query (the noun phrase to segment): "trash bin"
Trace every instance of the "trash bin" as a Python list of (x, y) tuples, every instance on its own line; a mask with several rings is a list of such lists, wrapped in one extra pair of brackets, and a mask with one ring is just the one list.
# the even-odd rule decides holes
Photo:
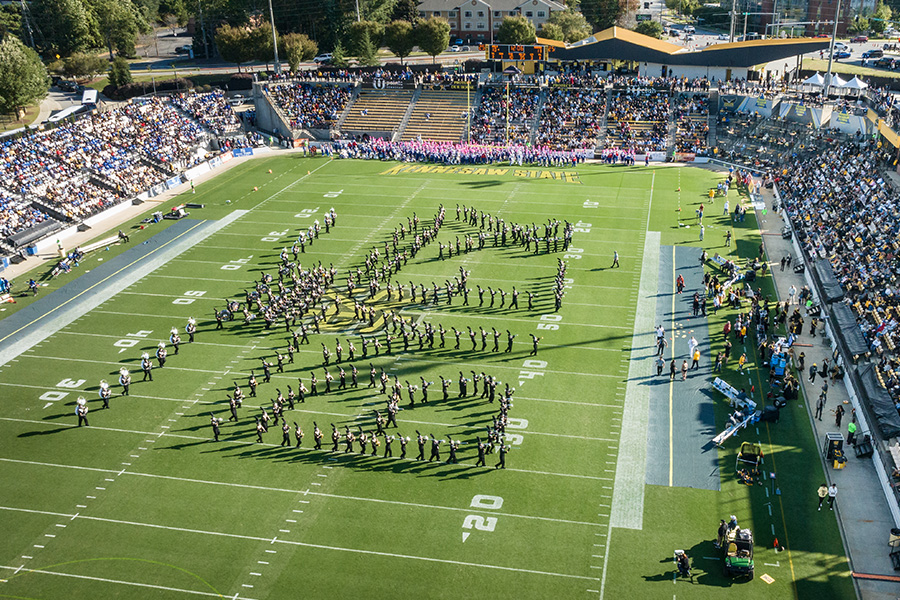
[(37, 246), (33, 244), (26, 247), (26, 254), (29, 256), (36, 256), (38, 252), (37, 247)]

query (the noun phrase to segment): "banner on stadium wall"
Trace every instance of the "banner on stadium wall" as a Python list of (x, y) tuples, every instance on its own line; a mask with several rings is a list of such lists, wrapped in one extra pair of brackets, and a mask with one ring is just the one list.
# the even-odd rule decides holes
[(407, 82), (403, 81), (389, 80), (379, 78), (369, 82), (362, 83), (361, 87), (365, 89), (415, 89), (416, 85), (415, 83)]
[(890, 127), (885, 124), (883, 120), (879, 120), (878, 125), (878, 131), (886, 141), (896, 148), (900, 148), (900, 136)]
[(864, 117), (854, 115), (844, 112), (839, 113), (833, 113), (829, 126), (840, 131), (845, 133), (854, 134), (860, 131), (866, 133), (868, 121)]
[(775, 107), (775, 102), (772, 100), (766, 100), (765, 98), (749, 97), (745, 97), (741, 102), (738, 111), (748, 113), (756, 113), (767, 118), (771, 116)]
[(722, 104), (722, 108), (728, 110), (734, 110), (738, 106), (739, 98), (738, 96), (729, 95), (727, 96), (721, 96)]
[(675, 152), (675, 162), (694, 162), (696, 157), (696, 153)]
[(175, 177), (171, 178), (165, 182), (166, 187), (169, 189), (176, 187), (182, 183), (182, 179), (180, 175)]
[(836, 115), (836, 121), (839, 123), (849, 123), (850, 121), (850, 116), (848, 112), (846, 111), (842, 111)]
[(208, 161), (208, 163), (210, 170), (220, 167), (223, 161), (218, 157), (215, 157)]
[(476, 81), (453, 81), (450, 85), (448, 89), (455, 90), (465, 90), (469, 89), (474, 90), (477, 82)]
[(666, 157), (664, 151), (653, 151), (643, 154), (636, 154), (634, 158), (635, 162), (639, 162), (644, 161), (647, 155), (649, 155), (649, 160), (657, 162), (664, 162)]
[(305, 139), (294, 139), (293, 142), (293, 148), (301, 148), (307, 145), (307, 140)]
[(185, 178), (190, 181), (193, 180), (203, 173), (209, 171), (209, 164), (205, 162), (192, 168), (185, 171), (184, 174)]
[(866, 117), (871, 123), (876, 124), (878, 123), (880, 118), (877, 112), (870, 108), (867, 111)]
[(253, 148), (233, 148), (232, 153), (235, 158), (240, 157), (247, 156), (251, 156), (255, 153)]
[(221, 161), (223, 164), (229, 161), (233, 158), (231, 150), (222, 154), (218, 157)]

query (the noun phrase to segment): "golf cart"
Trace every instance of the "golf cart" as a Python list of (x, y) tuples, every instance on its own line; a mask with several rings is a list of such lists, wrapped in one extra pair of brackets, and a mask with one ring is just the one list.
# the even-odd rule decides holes
[(761, 445), (746, 441), (742, 443), (736, 459), (736, 471), (743, 469), (747, 469), (751, 474), (758, 475), (759, 471), (759, 466), (762, 460), (763, 455)]
[(729, 577), (747, 576), (751, 581), (754, 576), (753, 545), (753, 538), (751, 530), (738, 528), (729, 531), (727, 538), (723, 546), (724, 550), (724, 574)]

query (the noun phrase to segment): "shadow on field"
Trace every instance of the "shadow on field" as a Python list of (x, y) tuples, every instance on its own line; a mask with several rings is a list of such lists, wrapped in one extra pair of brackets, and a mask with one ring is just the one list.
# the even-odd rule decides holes
[(689, 585), (698, 585), (727, 588), (750, 580), (746, 578), (734, 579), (725, 577), (721, 570), (721, 551), (715, 547), (712, 540), (704, 540), (685, 550), (691, 560), (691, 569), (692, 577), (688, 578), (679, 576), (674, 560), (673, 555), (660, 559), (659, 564), (667, 566), (666, 570), (658, 574), (641, 576), (644, 581), (671, 584), (674, 580), (676, 584)]

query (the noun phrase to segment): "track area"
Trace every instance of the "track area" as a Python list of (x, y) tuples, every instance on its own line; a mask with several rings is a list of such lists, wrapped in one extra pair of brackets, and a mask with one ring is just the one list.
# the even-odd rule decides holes
[[(670, 231), (675, 202), (700, 197), (718, 177), (697, 169), (581, 167), (576, 169), (480, 168), (453, 171), (421, 165), (288, 157), (248, 162), (199, 187), (189, 201), (206, 204), (190, 216), (208, 223), (206, 234), (143, 271), (130, 267), (95, 290), (101, 297), (69, 320), (41, 316), (73, 298), (75, 288), (63, 287), (15, 316), (42, 337), (1, 365), (0, 525), (8, 534), (0, 548), (0, 597), (57, 598), (282, 598), (303, 595), (332, 598), (361, 593), (369, 597), (619, 598), (638, 593), (650, 598), (715, 597), (725, 584), (716, 564), (695, 563), (713, 585), (672, 588), (670, 551), (713, 533), (720, 514), (739, 511), (745, 521), (763, 518), (751, 510), (747, 492), (723, 476), (722, 492), (666, 487), (668, 476), (644, 487), (645, 465), (658, 459), (648, 438), (653, 318), (671, 285), (671, 263), (658, 267), (661, 248), (691, 244)], [(260, 317), (245, 326), (239, 317), (218, 330), (212, 315), (268, 274), (276, 278), (282, 249), (334, 207), (338, 223), (298, 256), (304, 269), (320, 262), (338, 269), (334, 288), (345, 290), (346, 274), (414, 215), (429, 224), (442, 204), (447, 210), (441, 233), (391, 279), (427, 287), (429, 303), (357, 289), (356, 300), (378, 309), (374, 326), (354, 320), (351, 301), (324, 322), (279, 373), (273, 364), (292, 339), (281, 322), (266, 330)], [(479, 230), (455, 218), (457, 203), (520, 225), (565, 219), (576, 226), (571, 248), (537, 253), (510, 242), (440, 259), (438, 247)], [(386, 396), (368, 385), (370, 366), (405, 385), (432, 382), (428, 404), (409, 405), (404, 391), (393, 434), (411, 437), (404, 459), (395, 440), (391, 458), (379, 452), (331, 453), (330, 428), (375, 431), (374, 410), (384, 410)], [(458, 390), (460, 372), (471, 380), (473, 370), (515, 388), (505, 442), (510, 448), (504, 469), (497, 469), (498, 453), (488, 454), (486, 467), (476, 466), (478, 436), (483, 440), (499, 405)], [(401, 342), (361, 359), (361, 334), (385, 342), (384, 310), (447, 330), (445, 346)], [(292, 444), (283, 448), (280, 422), (257, 442), (255, 419), (280, 391), (309, 384), (315, 372), (319, 393), (285, 412)], [(153, 372), (153, 381), (141, 382), (140, 358), (192, 318), (197, 318), (198, 334)], [(416, 432), (461, 441), (458, 464), (449, 464), (446, 442), (439, 461), (417, 461)], [(228, 396), (237, 381), (245, 391), (252, 372), (261, 383), (214, 443), (209, 413), (228, 419)], [(835, 552), (797, 557), (796, 580), (842, 569), (839, 541)], [(762, 598), (797, 598), (793, 564), (784, 557), (774, 585), (751, 582)], [(323, 343), (334, 353), (337, 339), (344, 348), (343, 362), (326, 367), (337, 380), (339, 366), (347, 370), (348, 388), (324, 393)], [(442, 286), (462, 269), (468, 270), (469, 305), (456, 295), (448, 305)], [(552, 290), (560, 258), (568, 263), (565, 300), (556, 311)], [(156, 245), (179, 234), (174, 230), (135, 232), (132, 243)], [(78, 427), (74, 411), (79, 394), (90, 401), (90, 427)], [(134, 376), (130, 396), (119, 397), (118, 370), (125, 365)], [(106, 379), (115, 391), (108, 410), (101, 409), (99, 382)], [(508, 292), (504, 307), (486, 292), (481, 304), (475, 286)], [(488, 331), (487, 345), (472, 347), (466, 327)], [(324, 430), (323, 450), (313, 450), (314, 421)], [(734, 454), (710, 450), (724, 473)], [(681, 456), (672, 461), (676, 486), (684, 482)], [(659, 443), (683, 453), (675, 431)], [(262, 359), (273, 363), (271, 382), (262, 383)], [(442, 288), (439, 304), (430, 303), (432, 281)], [(350, 386), (350, 363), (359, 369), (359, 388)], [(293, 426), (306, 433), (300, 448), (294, 447)], [(442, 399), (440, 377), (451, 380), (448, 399)], [(493, 352), (492, 327), (503, 334), (498, 351)], [(518, 308), (509, 308), (513, 286), (520, 292)], [(505, 352), (507, 330), (516, 335), (511, 352)], [(356, 345), (356, 358), (347, 360), (348, 342)], [(676, 513), (684, 518), (659, 535)], [(92, 255), (84, 265), (92, 270), (101, 263)], [(463, 331), (457, 350), (452, 328)], [(685, 400), (677, 387), (672, 406)], [(541, 338), (533, 356), (531, 334)], [(816, 535), (836, 536), (826, 525)], [(529, 310), (526, 292), (537, 294)]]

